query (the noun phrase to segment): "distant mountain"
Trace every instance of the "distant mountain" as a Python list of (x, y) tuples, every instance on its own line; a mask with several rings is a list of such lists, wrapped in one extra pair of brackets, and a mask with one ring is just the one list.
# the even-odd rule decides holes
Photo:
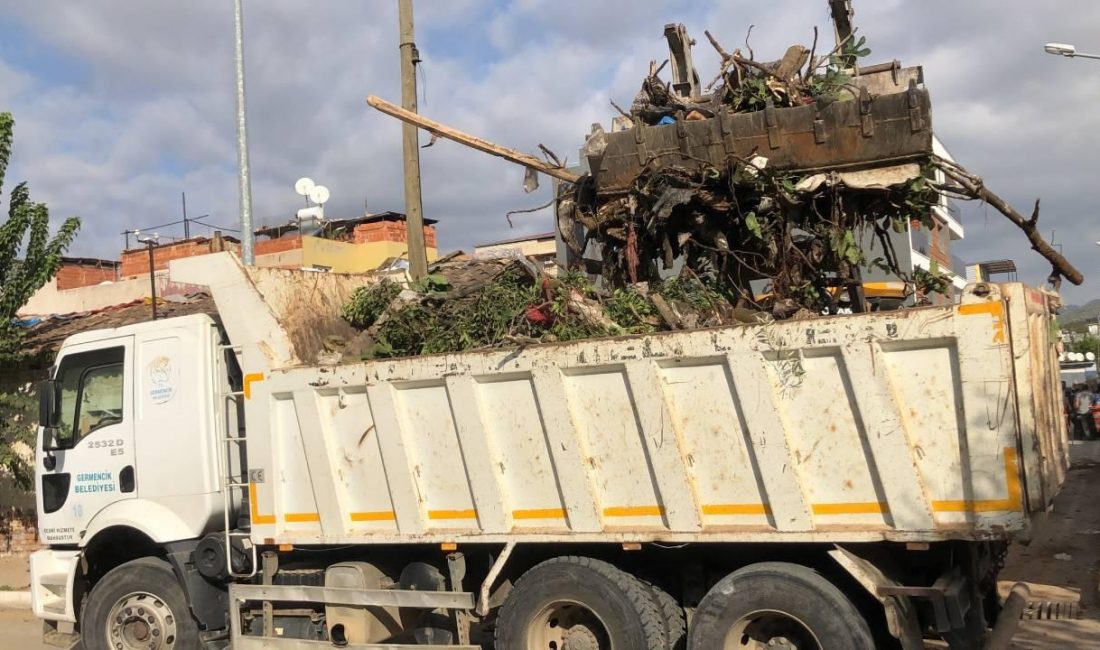
[(1098, 318), (1100, 318), (1100, 299), (1095, 299), (1085, 304), (1078, 306), (1067, 306), (1059, 316), (1059, 322), (1062, 327), (1079, 326), (1073, 329), (1082, 329), (1086, 324), (1096, 323)]

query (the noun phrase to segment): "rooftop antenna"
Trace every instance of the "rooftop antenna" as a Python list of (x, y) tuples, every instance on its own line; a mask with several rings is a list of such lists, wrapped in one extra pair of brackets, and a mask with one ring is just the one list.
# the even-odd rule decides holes
[(300, 233), (304, 235), (307, 228), (311, 233), (317, 231), (323, 226), (324, 216), (324, 205), (330, 198), (330, 190), (325, 186), (316, 184), (311, 178), (302, 177), (295, 184), (295, 192), (305, 197), (307, 207), (298, 210), (296, 214)]
[(309, 199), (309, 194), (314, 188), (316, 186), (314, 180), (308, 177), (302, 177), (297, 180), (294, 186), (295, 192), (304, 197), (305, 197), (306, 208), (310, 206)]

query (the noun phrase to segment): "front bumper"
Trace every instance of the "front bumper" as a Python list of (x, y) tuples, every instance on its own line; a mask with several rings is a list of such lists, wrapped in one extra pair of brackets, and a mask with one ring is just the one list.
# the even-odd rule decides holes
[(65, 550), (43, 549), (33, 553), (30, 558), (31, 598), (33, 611), (36, 616), (46, 620), (76, 623), (76, 615), (73, 595), (76, 577), (82, 554), (81, 550)]

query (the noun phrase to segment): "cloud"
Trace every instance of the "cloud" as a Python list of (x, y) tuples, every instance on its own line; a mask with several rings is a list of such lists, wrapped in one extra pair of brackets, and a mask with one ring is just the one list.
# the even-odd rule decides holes
[[(0, 42), (24, 41), (49, 57), (27, 57), (0, 43), (0, 106), (17, 116), (15, 152), (8, 185), (24, 178), (58, 218), (79, 213), (86, 223), (74, 254), (116, 256), (122, 229), (171, 221), (180, 215), (179, 192), (187, 191), (189, 211), (226, 226), (235, 223), (237, 211), (231, 5), (220, 0), (139, 4), (129, 0), (39, 0), (6, 6)], [(718, 61), (702, 33), (707, 28), (728, 48), (743, 47), (747, 27), (755, 24), (750, 42), (760, 60), (778, 57), (790, 42), (810, 43), (814, 23), (820, 27), (819, 51), (833, 40), (825, 1), (785, 0), (759, 4), (678, 0), (514, 0), (422, 0), (417, 3), (417, 41), (423, 59), (421, 111), (428, 116), (506, 145), (534, 152), (540, 142), (573, 161), (591, 123), (611, 121), (609, 100), (629, 104), (649, 60), (666, 58), (663, 25), (682, 20), (699, 42), (693, 55), (705, 81), (714, 75)], [(911, 1), (856, 2), (856, 23), (874, 51), (872, 59), (924, 65), (937, 130), (954, 155), (1024, 212), (1037, 195), (1043, 197), (1042, 225), (1089, 277), (1100, 274), (1094, 242), (1100, 235), (1095, 170), (1100, 169), (1100, 150), (1089, 141), (1099, 130), (1100, 63), (1045, 56), (1040, 45), (1051, 40), (1075, 42), (1086, 50), (1100, 27), (1100, 4), (1083, 0), (1056, 0), (1039, 9), (1025, 0)], [(368, 93), (399, 100), (396, 2), (245, 0), (249, 125), (255, 213), (259, 222), (287, 221), (300, 203), (291, 186), (298, 176), (311, 175), (334, 191), (328, 214), (339, 217), (371, 210), (403, 209), (400, 125), (364, 105)], [(443, 141), (421, 152), (426, 216), (439, 219), (440, 240), (446, 249), (553, 227), (549, 212), (518, 216), (516, 230), (508, 232), (504, 212), (546, 202), (550, 183), (531, 196), (522, 193), (522, 170), (500, 160)], [(968, 203), (957, 208), (969, 236), (954, 251), (968, 260), (1012, 257), (1028, 282), (1041, 282), (1048, 270), (1020, 233), (993, 211)], [(1066, 291), (1069, 300), (1082, 302), (1096, 294), (1094, 284)]]

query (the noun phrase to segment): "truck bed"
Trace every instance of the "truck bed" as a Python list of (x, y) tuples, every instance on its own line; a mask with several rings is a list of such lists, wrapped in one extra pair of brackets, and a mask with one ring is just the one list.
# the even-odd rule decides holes
[[(323, 366), (294, 364), (278, 309), (246, 309), (264, 303), (259, 281), (231, 261), (188, 267), (187, 281), (211, 284), (226, 330), (242, 350), (253, 539), (299, 544), (341, 543), (553, 541), (914, 541), (1002, 539), (1027, 533), (1030, 513), (1045, 509), (1064, 478), (1067, 456), (1049, 295), (1018, 285), (971, 285), (958, 305), (412, 358)], [(240, 271), (236, 282), (223, 272), (231, 265)]]

